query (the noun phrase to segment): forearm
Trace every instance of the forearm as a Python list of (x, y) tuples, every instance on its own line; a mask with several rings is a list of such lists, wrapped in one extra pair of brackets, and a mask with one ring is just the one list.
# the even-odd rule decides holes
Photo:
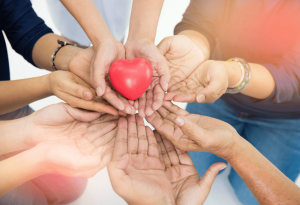
[[(247, 86), (241, 93), (254, 98), (260, 99), (264, 99), (270, 96), (275, 88), (275, 81), (272, 75), (269, 70), (265, 67), (261, 65), (253, 63), (249, 63), (251, 70), (251, 77), (248, 85)], [(229, 80), (229, 86), (236, 85), (234, 84), (238, 83), (241, 77), (241, 69), (239, 65), (235, 62), (230, 62), (222, 61), (222, 62), (225, 66), (228, 72)]]
[(131, 13), (129, 32), (128, 38), (128, 42), (133, 41), (139, 39), (146, 39), (154, 43), (156, 34), (157, 26), (159, 18), (164, 1), (165, 0), (133, 0), (132, 12)]
[(32, 147), (25, 143), (25, 137), (26, 129), (28, 125), (27, 120), (28, 117), (25, 117), (15, 120), (4, 121), (0, 121), (0, 155), (31, 148)]
[(224, 157), (231, 165), (244, 181), (252, 193), (261, 205), (268, 204), (297, 204), (300, 200), (300, 189), (288, 178), (257, 150), (248, 142), (239, 136), (235, 144), (232, 149), (231, 153)]
[(53, 94), (49, 86), (49, 75), (33, 78), (20, 80), (8, 81), (0, 81), (0, 114), (4, 114), (13, 111), (22, 107), (30, 103), (49, 96)]
[(195, 44), (196, 45), (201, 49), (204, 55), (205, 60), (209, 60), (210, 56), (210, 46), (209, 42), (206, 37), (202, 34), (196, 31), (192, 30), (185, 30), (180, 32), (176, 35), (184, 35), (190, 38)]
[(39, 165), (38, 157), (40, 157), (38, 155), (34, 155), (30, 149), (26, 151), (19, 154), (9, 158), (2, 161), (0, 161), (0, 196), (1, 196), (22, 184), (27, 181), (32, 179), (42, 174), (43, 174), (41, 169)]
[[(32, 53), (32, 57), (35, 64), (39, 67), (50, 71), (54, 71), (53, 65), (51, 60), (51, 56), (54, 54), (54, 50), (61, 46), (57, 43), (57, 39), (66, 42), (72, 43), (74, 42), (69, 42), (69, 40), (61, 36), (51, 33), (50, 33), (43, 36), (38, 40), (34, 46)], [(70, 59), (81, 49), (73, 46), (65, 46), (57, 53), (55, 61), (56, 68), (59, 70), (68, 70), (68, 67)]]
[(101, 14), (94, 3), (93, 0), (61, 0), (62, 4), (64, 5), (77, 21), (81, 26), (93, 44), (95, 46), (96, 46), (101, 43), (101, 41), (108, 39), (114, 39), (107, 26), (106, 23)]

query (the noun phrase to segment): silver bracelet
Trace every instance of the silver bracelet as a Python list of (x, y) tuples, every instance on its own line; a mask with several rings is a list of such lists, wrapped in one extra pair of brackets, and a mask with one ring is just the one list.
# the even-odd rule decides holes
[(226, 91), (226, 93), (230, 93), (233, 94), (241, 92), (242, 90), (246, 88), (246, 87), (249, 83), (251, 76), (251, 69), (248, 62), (246, 60), (239, 58), (234, 58), (227, 60), (230, 62), (235, 62), (239, 64), (241, 68), (242, 72), (242, 76), (240, 80), (236, 85), (228, 87)]

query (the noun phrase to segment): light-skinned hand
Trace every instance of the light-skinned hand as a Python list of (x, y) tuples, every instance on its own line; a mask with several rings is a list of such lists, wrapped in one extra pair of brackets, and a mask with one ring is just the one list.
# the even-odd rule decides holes
[(238, 135), (235, 129), (230, 125), (222, 121), (213, 118), (189, 113), (168, 101), (165, 101), (162, 107), (156, 112), (152, 115), (146, 118), (146, 119), (160, 134), (164, 136), (168, 139), (177, 147), (182, 150), (187, 151), (191, 151), (210, 152), (215, 154), (223, 158), (228, 158), (229, 156), (230, 150), (233, 146)]
[(172, 185), (175, 196), (175, 200), (177, 205), (199, 205), (204, 203), (211, 189), (211, 187), (219, 171), (226, 168), (226, 164), (221, 162), (213, 164), (207, 171), (201, 179), (188, 153), (177, 148), (167, 139), (155, 131), (154, 133), (158, 144), (159, 150), (163, 158), (166, 170), (166, 173)]
[(126, 118), (120, 118), (118, 125), (118, 130), (114, 147), (112, 160), (108, 165), (108, 172), (114, 191), (124, 199), (129, 205), (142, 204), (146, 205), (161, 204), (175, 204), (173, 189), (165, 172), (165, 168), (163, 164), (163, 159), (159, 155), (158, 146), (153, 132), (149, 127), (145, 127), (143, 119), (137, 115), (133, 115)]
[[(95, 88), (94, 85), (101, 85), (101, 89), (105, 89), (101, 96), (110, 104), (118, 110), (123, 113), (130, 114), (135, 114), (136, 110), (133, 106), (133, 101), (128, 100), (112, 89), (111, 85), (107, 80), (106, 76), (108, 73), (110, 65), (114, 62), (111, 57), (115, 51), (105, 52), (105, 47), (110, 45), (103, 45), (103, 51), (100, 49), (97, 54), (94, 54), (94, 48), (90, 47), (86, 49), (83, 49), (76, 54), (70, 61), (69, 66), (70, 71), (78, 76), (91, 86)], [(104, 52), (103, 56), (99, 59), (108, 58), (97, 66), (96, 65), (99, 60), (95, 61), (92, 68), (91, 64), (96, 56), (99, 56), (103, 52)], [(106, 80), (103, 84), (102, 76)], [(112, 61), (109, 65), (107, 63)], [(99, 92), (97, 97), (99, 99)], [(98, 81), (95, 84), (94, 81)], [(110, 54), (111, 56), (106, 56)], [(116, 60), (120, 58), (116, 58)], [(113, 50), (115, 49), (110, 48)]]
[(136, 40), (129, 40), (125, 45), (126, 59), (130, 60), (136, 58), (143, 58), (147, 60), (152, 67), (153, 71), (153, 77), (147, 92), (135, 102), (135, 108), (139, 110), (140, 116), (145, 117), (146, 115), (150, 115), (162, 105), (163, 101), (164, 92), (167, 91), (170, 78), (170, 74), (168, 66), (166, 60), (155, 45), (150, 40), (144, 39), (140, 39)]
[[(61, 154), (67, 157), (66, 161), (72, 158), (64, 153), (62, 149), (68, 149), (79, 156), (81, 151), (83, 155), (88, 154), (95, 154), (97, 160), (93, 159), (97, 164), (97, 169), (102, 169), (107, 165), (111, 158), (114, 141), (117, 129), (117, 124), (119, 117), (107, 114), (100, 116), (100, 113), (86, 111), (74, 108), (64, 103), (58, 103), (60, 104), (51, 105), (35, 112), (26, 118), (26, 121), (23, 133), (24, 144), (28, 145), (28, 147), (32, 147), (44, 142), (43, 148), (50, 146), (49, 150), (52, 146), (62, 147)], [(51, 153), (55, 151), (54, 147), (47, 155)], [(59, 154), (55, 154), (56, 157), (60, 159)], [(77, 160), (74, 154), (74, 164)], [(84, 156), (81, 156), (82, 161)], [(74, 148), (78, 145), (77, 149)]]

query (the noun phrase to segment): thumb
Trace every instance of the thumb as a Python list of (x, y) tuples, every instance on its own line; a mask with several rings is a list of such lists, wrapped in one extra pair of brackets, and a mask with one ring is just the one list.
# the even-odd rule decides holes
[(208, 195), (211, 189), (213, 183), (215, 179), (219, 172), (220, 171), (226, 168), (228, 166), (223, 162), (218, 162), (220, 163), (216, 163), (210, 166), (208, 170), (205, 173), (199, 183), (199, 185), (205, 193), (204, 194)]
[(81, 84), (79, 84), (74, 80), (72, 80), (66, 79), (63, 84), (61, 88), (63, 89), (63, 92), (71, 95), (82, 99), (87, 101), (92, 100), (93, 96), (93, 92), (87, 87)]
[(172, 37), (170, 36), (171, 37), (167, 37), (162, 40), (157, 46), (158, 50), (160, 51), (162, 55), (165, 55), (170, 50), (171, 40), (172, 42)]
[(199, 126), (188, 118), (189, 117), (183, 116), (177, 116), (176, 118), (175, 116), (174, 122), (179, 126), (183, 133), (192, 139), (193, 139), (196, 141), (198, 141), (200, 137), (204, 137), (207, 135), (207, 131)]
[(222, 96), (225, 92), (227, 88), (226, 85), (229, 83), (226, 83), (223, 79), (217, 78), (213, 79), (212, 78), (210, 83), (209, 83), (207, 87), (206, 87), (197, 94), (196, 99), (198, 103), (205, 103), (205, 102), (209, 103), (213, 103)]
[[(105, 71), (110, 69), (108, 67), (106, 70), (106, 67), (104, 63), (100, 61), (104, 61), (101, 59), (98, 60), (93, 57), (92, 64), (91, 62), (91, 67), (90, 78), (93, 85), (96, 91), (97, 95), (98, 96), (102, 96), (104, 93), (106, 88), (105, 75)], [(97, 59), (97, 56), (96, 57)]]
[(125, 169), (126, 169), (129, 163), (129, 156), (130, 155), (126, 154), (119, 160), (112, 161), (108, 164), (107, 168), (110, 180), (112, 185), (114, 189), (117, 193), (119, 192), (118, 189), (120, 189), (125, 186), (126, 188), (126, 182), (128, 178), (127, 174), (125, 173)]

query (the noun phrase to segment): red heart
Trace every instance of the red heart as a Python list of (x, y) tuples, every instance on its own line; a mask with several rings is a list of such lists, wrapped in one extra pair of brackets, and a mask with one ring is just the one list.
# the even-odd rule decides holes
[(125, 97), (130, 100), (136, 100), (146, 91), (149, 86), (152, 79), (152, 68), (149, 62), (142, 58), (136, 58), (132, 60), (121, 59), (114, 62), (111, 66), (109, 72), (109, 77), (111, 82), (113, 86), (119, 93)]

